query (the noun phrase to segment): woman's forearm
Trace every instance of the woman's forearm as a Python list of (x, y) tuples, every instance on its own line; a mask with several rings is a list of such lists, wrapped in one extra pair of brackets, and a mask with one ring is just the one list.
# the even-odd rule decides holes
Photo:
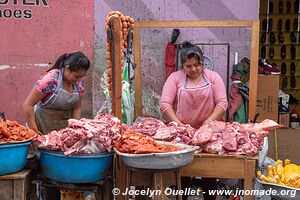
[(34, 110), (32, 106), (27, 105), (23, 105), (23, 110), (25, 117), (26, 120), (29, 128), (35, 131), (38, 131), (37, 125), (35, 119)]
[(209, 116), (208, 120), (212, 121), (217, 120), (218, 120), (222, 119), (223, 115), (224, 115), (225, 111), (221, 106), (217, 105), (214, 109), (212, 114)]
[(177, 124), (181, 126), (184, 125), (177, 117), (173, 109), (171, 108), (167, 109), (163, 114), (163, 118), (169, 122), (175, 121), (173, 122), (179, 123)]
[(72, 118), (76, 119), (80, 119), (81, 117), (81, 108), (75, 108), (77, 109), (73, 109), (72, 116)]
[(72, 118), (76, 119), (80, 119), (81, 117), (81, 97), (79, 100), (75, 105), (72, 112)]

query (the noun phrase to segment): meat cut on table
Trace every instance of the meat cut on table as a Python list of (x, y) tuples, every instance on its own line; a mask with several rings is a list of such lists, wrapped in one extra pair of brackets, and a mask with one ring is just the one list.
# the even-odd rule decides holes
[(182, 126), (178, 126), (177, 123), (173, 122), (166, 124), (159, 120), (154, 118), (149, 118), (145, 117), (138, 120), (132, 127), (135, 131), (149, 136), (157, 140), (184, 143), (190, 145), (195, 145), (200, 147), (200, 151), (210, 153), (218, 154), (222, 155), (226, 154), (231, 155), (244, 155), (253, 156), (257, 154), (263, 145), (264, 137), (268, 135), (271, 130), (281, 127), (282, 126), (273, 121), (267, 119), (260, 123), (253, 123), (241, 124), (237, 122), (230, 123), (221, 121), (214, 121), (202, 126), (197, 130), (188, 125)]
[[(120, 132), (121, 126), (120, 120), (112, 115), (108, 114), (100, 114), (95, 117), (95, 119), (89, 119), (83, 118), (79, 120), (73, 119), (68, 119), (68, 127), (62, 129), (58, 131), (53, 131), (48, 134), (43, 136), (39, 136), (35, 141), (37, 142), (39, 148), (53, 150), (63, 151), (65, 155), (74, 155), (84, 153), (95, 153), (100, 152), (111, 151), (113, 143), (117, 141), (121, 136)], [(123, 125), (123, 129), (128, 129), (127, 125)]]
[(131, 129), (137, 131), (135, 132), (143, 134), (149, 136), (156, 140), (164, 141), (181, 143), (188, 144), (188, 145), (192, 144), (192, 140), (193, 136), (196, 131), (196, 129), (195, 129), (189, 125), (182, 126), (178, 126), (177, 122), (172, 122), (168, 124), (165, 124), (160, 120), (150, 117), (143, 117), (145, 118), (140, 118), (136, 120)]
[(230, 123), (219, 121), (214, 121), (202, 126), (197, 130), (189, 125), (179, 126), (175, 121), (167, 124), (158, 119), (146, 117), (140, 118), (130, 127), (131, 131), (127, 132), (121, 139), (120, 129), (125, 131), (129, 129), (129, 125), (121, 125), (119, 119), (109, 114), (101, 114), (92, 119), (87, 119), (83, 118), (79, 120), (73, 119), (68, 120), (68, 127), (57, 131), (53, 131), (44, 136), (40, 136), (35, 140), (38, 144), (39, 148), (54, 150), (63, 151), (65, 155), (74, 155), (82, 153), (95, 153), (99, 152), (110, 151), (114, 144), (119, 151), (130, 153), (149, 153), (166, 152), (167, 150), (156, 145), (155, 140), (165, 141), (175, 143), (183, 143), (189, 145), (195, 145), (200, 147), (199, 151), (223, 155), (245, 155), (252, 156), (257, 155), (263, 143), (264, 137), (268, 135), (269, 131), (281, 127), (277, 123), (271, 120), (265, 120), (260, 123), (253, 123), (241, 124), (237, 122)]

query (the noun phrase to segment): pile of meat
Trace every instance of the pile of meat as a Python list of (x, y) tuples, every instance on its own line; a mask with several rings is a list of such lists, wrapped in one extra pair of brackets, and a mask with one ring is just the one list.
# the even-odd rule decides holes
[(0, 143), (12, 143), (28, 141), (36, 137), (37, 135), (34, 131), (19, 124), (18, 122), (9, 120), (5, 121), (0, 118)]
[(145, 117), (147, 118), (141, 118), (137, 119), (131, 128), (133, 130), (134, 130), (139, 133), (150, 136), (151, 137), (156, 140), (157, 140), (182, 143), (187, 144), (192, 144), (192, 138), (196, 131), (196, 129), (195, 129), (189, 125), (182, 126), (178, 126), (177, 122), (172, 122), (168, 124), (165, 124), (161, 121), (157, 119), (149, 117)]
[(193, 144), (201, 147), (204, 152), (211, 153), (216, 153), (221, 155), (225, 154), (232, 155), (244, 155), (253, 156), (257, 154), (261, 148), (265, 136), (267, 136), (270, 130), (273, 130), (282, 126), (271, 120), (265, 120), (261, 123), (255, 123), (241, 124), (237, 122), (229, 123), (222, 122), (218, 121), (214, 121), (206, 125), (204, 125), (198, 129), (193, 138)]
[(155, 140), (148, 136), (141, 134), (137, 133), (132, 130), (130, 130), (125, 132), (122, 136), (122, 137), (114, 146), (117, 150), (123, 153), (139, 154), (154, 153), (174, 152), (175, 151), (181, 150), (181, 148), (171, 145), (162, 145), (158, 144)]
[[(68, 127), (65, 128), (58, 131), (53, 131), (48, 134), (43, 136), (39, 136), (35, 141), (38, 143), (38, 147), (43, 149), (56, 150), (63, 151), (65, 155), (76, 155), (84, 153), (92, 153), (103, 152), (107, 151), (110, 152), (113, 144), (121, 137), (120, 133), (121, 125), (119, 119), (109, 114), (100, 114), (95, 117), (95, 119), (87, 119), (83, 118), (79, 120), (73, 119), (68, 119)], [(124, 126), (123, 128), (125, 129), (128, 127)]]
[(184, 143), (190, 145), (196, 145), (201, 147), (200, 151), (210, 153), (218, 154), (222, 155), (226, 154), (233, 155), (245, 155), (252, 156), (258, 153), (263, 143), (264, 137), (268, 135), (269, 131), (280, 127), (282, 127), (272, 120), (265, 120), (260, 123), (253, 123), (241, 124), (237, 122), (229, 123), (218, 121), (214, 121), (206, 125), (204, 125), (197, 130), (194, 129), (188, 125), (181, 127), (177, 126), (177, 124), (173, 122), (166, 125), (160, 120), (153, 118), (142, 118), (133, 125), (132, 129), (139, 133), (147, 135), (157, 140), (177, 142)]

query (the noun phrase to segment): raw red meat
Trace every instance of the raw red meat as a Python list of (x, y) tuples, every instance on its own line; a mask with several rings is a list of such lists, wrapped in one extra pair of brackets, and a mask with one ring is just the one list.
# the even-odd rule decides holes
[[(35, 140), (38, 144), (38, 147), (46, 149), (63, 151), (65, 155), (73, 155), (83, 153), (94, 153), (106, 151), (111, 151), (112, 145), (114, 143), (121, 137), (120, 133), (121, 125), (120, 121), (115, 117), (109, 114), (100, 114), (95, 117), (95, 119), (87, 119), (83, 118), (79, 120), (73, 119), (68, 119), (68, 127), (65, 128), (58, 131), (51, 131), (48, 135), (40, 136)], [(129, 127), (123, 126), (125, 128)]]
[(223, 142), (222, 140), (218, 140), (216, 141), (207, 143), (203, 148), (204, 151), (207, 152), (215, 154), (223, 155), (225, 154), (225, 150), (223, 148)]
[(196, 132), (193, 137), (192, 143), (195, 145), (203, 145), (209, 142), (209, 140), (210, 142), (212, 137), (213, 131), (209, 126), (210, 125), (204, 125), (200, 127)]
[(226, 126), (226, 122), (220, 121), (214, 121), (210, 122), (208, 126), (212, 129), (213, 133), (220, 133), (225, 130)]
[(163, 128), (167, 127), (163, 122), (157, 119), (150, 117), (144, 117), (146, 118), (141, 118), (137, 120), (136, 121), (131, 128), (131, 129), (137, 131), (135, 132), (140, 133), (146, 135), (151, 136), (155, 135), (157, 131), (159, 128)]
[(236, 135), (237, 136), (236, 132), (229, 124), (224, 131), (222, 133), (223, 144), (223, 148), (230, 151), (234, 151), (237, 150), (237, 139)]
[(220, 122), (215, 121), (203, 126), (198, 129), (193, 138), (193, 144), (197, 145), (201, 147), (202, 151), (209, 153), (213, 153), (235, 155), (244, 155), (253, 156), (257, 154), (261, 148), (263, 144), (264, 137), (268, 135), (270, 131), (282, 126), (271, 120), (265, 120), (261, 123), (255, 123), (241, 124), (237, 122), (230, 123)]
[(165, 124), (161, 121), (157, 119), (149, 117), (144, 117), (146, 118), (140, 118), (136, 120), (131, 129), (137, 131), (135, 132), (150, 136), (155, 140), (159, 140), (173, 142), (188, 144), (192, 144), (192, 139), (196, 131), (196, 130), (189, 125), (182, 126), (178, 126), (177, 122), (172, 122), (168, 124)]

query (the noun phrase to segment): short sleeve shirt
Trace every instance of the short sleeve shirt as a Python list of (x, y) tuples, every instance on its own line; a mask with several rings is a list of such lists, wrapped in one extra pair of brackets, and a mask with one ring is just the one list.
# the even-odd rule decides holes
[[(36, 89), (45, 96), (41, 101), (41, 103), (45, 103), (56, 91), (58, 84), (58, 78), (63, 72), (63, 70), (61, 69), (53, 69), (41, 76), (39, 80), (35, 83), (34, 88)], [(77, 87), (80, 95), (82, 96), (84, 91), (84, 84), (83, 80), (82, 80), (75, 82), (75, 87)]]

